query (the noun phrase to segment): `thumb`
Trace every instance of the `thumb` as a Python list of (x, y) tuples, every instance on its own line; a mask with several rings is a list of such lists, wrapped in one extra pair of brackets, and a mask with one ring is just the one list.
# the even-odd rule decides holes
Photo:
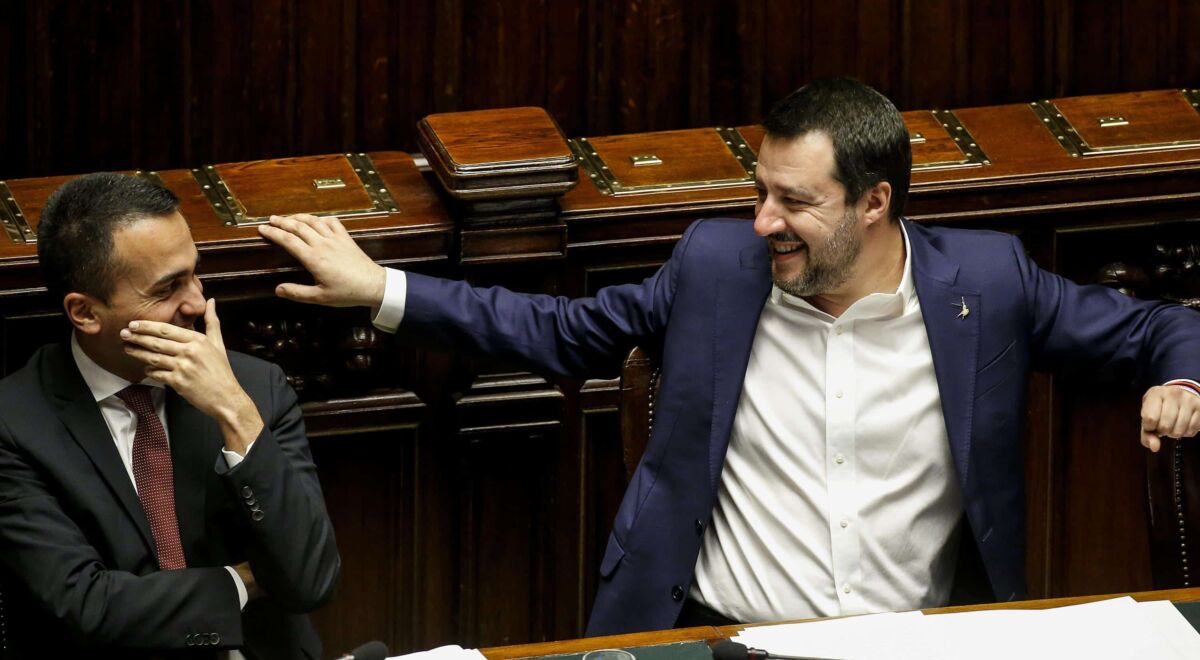
[(1143, 430), (1141, 432), (1141, 444), (1152, 452), (1157, 453), (1161, 447), (1161, 440), (1158, 435), (1151, 431)]
[(276, 287), (275, 292), (278, 297), (297, 302), (313, 304), (317, 304), (321, 303), (321, 290), (319, 286), (305, 285), (290, 283), (281, 283)]
[(220, 321), (217, 315), (215, 298), (209, 298), (207, 302), (204, 316), (205, 322), (205, 333), (210, 341), (223, 348), (223, 339), (220, 330)]

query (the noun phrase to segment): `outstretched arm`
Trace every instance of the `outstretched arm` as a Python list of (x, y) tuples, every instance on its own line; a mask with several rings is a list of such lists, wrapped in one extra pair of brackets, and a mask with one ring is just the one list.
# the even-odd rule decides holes
[(1143, 397), (1140, 442), (1152, 451), (1159, 451), (1162, 437), (1186, 438), (1200, 434), (1200, 395), (1187, 384), (1200, 379), (1200, 313), (1178, 305), (1137, 300), (1102, 286), (1077, 284), (1039, 268), (1026, 255), (1019, 241), (1013, 237), (1012, 247), (1019, 266), (1033, 325), (1034, 356), (1039, 366), (1056, 370), (1077, 368), (1110, 369), (1133, 374), (1136, 381), (1148, 387)]

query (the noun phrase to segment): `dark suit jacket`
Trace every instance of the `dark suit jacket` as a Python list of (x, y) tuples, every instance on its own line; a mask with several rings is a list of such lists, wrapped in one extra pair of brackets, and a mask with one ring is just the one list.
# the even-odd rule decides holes
[[(402, 329), (574, 377), (615, 374), (627, 349), (635, 343), (657, 349), (663, 358), (655, 421), (645, 454), (625, 493), (600, 568), (602, 578), (588, 629), (592, 635), (671, 627), (690, 587), (703, 533), (709, 521), (759, 315), (771, 287), (769, 259), (763, 242), (746, 220), (706, 220), (691, 225), (662, 269), (640, 284), (604, 288), (596, 297), (575, 300), (472, 287), (410, 273)], [(1036, 267), (1013, 236), (992, 232), (927, 227), (905, 222), (911, 246), (913, 276), (928, 335), (952, 453), (970, 527), (996, 598), (1009, 601), (1025, 593), (1025, 508), (1021, 441), (1029, 369), (1107, 369), (1149, 383), (1200, 376), (1200, 315), (1179, 306), (1137, 301), (1100, 286), (1080, 286)], [(971, 312), (958, 318), (963, 301)]]
[[(216, 423), (168, 389), (165, 409), (173, 462), (176, 510), (187, 570), (158, 571), (149, 524), (98, 407), (74, 363), (68, 344), (43, 346), (21, 370), (0, 381), (0, 558), (6, 578), (3, 609), (9, 657), (67, 657), (72, 650), (87, 649), (87, 657), (110, 654), (127, 658), (145, 650), (195, 652), (240, 647), (248, 657), (273, 658), (320, 657), (321, 645), (304, 612), (313, 610), (331, 597), (341, 564), (294, 394), (277, 366), (232, 351), (229, 356), (236, 377), (258, 407), (266, 426), (243, 462), (231, 471), (219, 451), (224, 442)], [(239, 611), (235, 582), (224, 567), (248, 560), (258, 583), (268, 595)]]

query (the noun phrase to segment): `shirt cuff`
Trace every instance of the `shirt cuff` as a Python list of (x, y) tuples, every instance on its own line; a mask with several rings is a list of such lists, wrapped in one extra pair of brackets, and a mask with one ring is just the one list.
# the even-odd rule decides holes
[(385, 267), (386, 276), (384, 293), (380, 308), (373, 320), (373, 325), (379, 330), (390, 333), (396, 332), (404, 315), (406, 299), (406, 275), (404, 271)]
[(237, 453), (238, 452), (231, 451), (223, 447), (221, 449), (222, 454), (227, 465), (231, 470), (236, 467), (248, 456), (256, 441), (252, 441), (247, 447), (245, 456)]
[(1200, 382), (1188, 379), (1176, 379), (1163, 384), (1166, 386), (1172, 386), (1184, 388), (1196, 396), (1200, 396)]
[(239, 601), (239, 609), (243, 611), (248, 601), (248, 593), (245, 585), (242, 579), (234, 568), (230, 566), (225, 566), (225, 568), (233, 578), (237, 590)]

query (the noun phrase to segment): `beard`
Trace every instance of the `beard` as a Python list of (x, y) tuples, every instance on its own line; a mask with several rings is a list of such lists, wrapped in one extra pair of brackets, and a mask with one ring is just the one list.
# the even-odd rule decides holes
[[(772, 277), (774, 284), (784, 292), (797, 297), (807, 297), (827, 293), (841, 286), (849, 277), (862, 246), (862, 238), (856, 230), (857, 216), (852, 208), (848, 208), (832, 234), (818, 250), (811, 244), (806, 244), (807, 262), (800, 272), (789, 278), (781, 277), (773, 267)], [(782, 241), (800, 241), (799, 237), (788, 232), (771, 236)]]

